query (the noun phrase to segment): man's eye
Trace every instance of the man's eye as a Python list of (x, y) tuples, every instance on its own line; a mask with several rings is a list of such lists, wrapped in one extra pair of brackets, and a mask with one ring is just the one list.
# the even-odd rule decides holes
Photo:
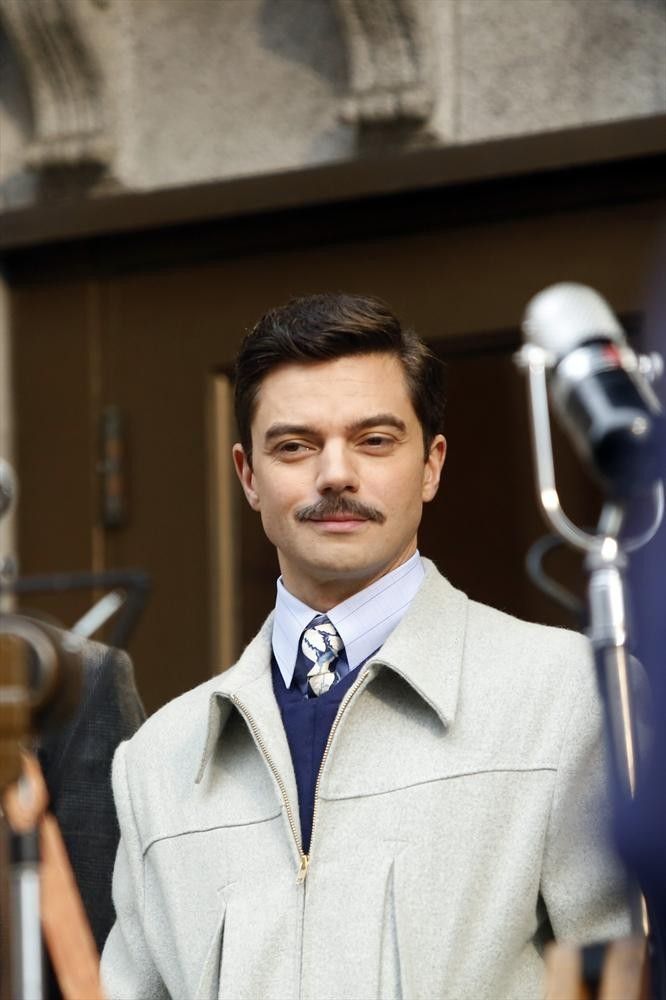
[(377, 434), (372, 434), (363, 439), (362, 443), (367, 446), (374, 449), (378, 449), (386, 447), (390, 447), (393, 442), (393, 439), (385, 435)]
[(299, 453), (308, 450), (308, 445), (303, 442), (295, 441), (287, 441), (277, 445), (277, 453), (290, 455)]

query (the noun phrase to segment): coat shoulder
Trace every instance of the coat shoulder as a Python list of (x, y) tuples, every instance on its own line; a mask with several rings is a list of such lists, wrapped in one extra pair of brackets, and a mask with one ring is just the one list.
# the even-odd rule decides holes
[(205, 749), (211, 716), (211, 708), (218, 695), (228, 697), (246, 684), (250, 683), (270, 668), (270, 639), (272, 620), (271, 615), (234, 665), (170, 701), (149, 717), (133, 738), (124, 745), (128, 771), (148, 781), (167, 776), (187, 782), (197, 774)]
[(508, 717), (538, 732), (550, 719), (557, 729), (567, 726), (577, 705), (586, 717), (584, 725), (595, 728), (600, 724), (600, 703), (597, 678), (591, 644), (585, 636), (572, 630), (524, 621), (494, 608), (470, 600), (466, 647), (466, 661), (474, 667), (466, 681), (474, 686), (475, 697), (503, 703)]
[(499, 679), (503, 671), (508, 671), (514, 679), (523, 674), (529, 677), (536, 673), (561, 675), (563, 670), (574, 664), (589, 674), (592, 663), (591, 645), (586, 636), (574, 630), (527, 621), (492, 606), (476, 601), (454, 587), (437, 569), (433, 564), (426, 560), (428, 586), (421, 604), (419, 624), (424, 624), (430, 619), (442, 622), (447, 630), (459, 633), (462, 648), (460, 652), (467, 663), (472, 662), (475, 670), (490, 670)]
[(183, 747), (194, 733), (198, 747), (202, 746), (207, 725), (211, 699), (218, 687), (220, 678), (215, 676), (171, 700), (159, 709), (147, 719), (131, 740), (127, 749), (130, 757), (160, 756), (167, 753), (172, 756), (176, 747)]
[(468, 632), (476, 643), (482, 644), (493, 650), (496, 658), (505, 655), (509, 656), (514, 668), (537, 666), (559, 668), (573, 660), (582, 662), (589, 666), (592, 658), (590, 642), (586, 636), (571, 629), (541, 624), (524, 620), (496, 608), (470, 600), (468, 607)]

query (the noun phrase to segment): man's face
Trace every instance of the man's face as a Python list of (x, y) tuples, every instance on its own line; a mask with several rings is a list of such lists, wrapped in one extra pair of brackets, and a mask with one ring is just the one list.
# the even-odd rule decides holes
[(445, 438), (437, 435), (424, 462), (422, 429), (411, 403), (401, 363), (391, 354), (370, 354), (314, 363), (284, 363), (261, 382), (252, 428), (252, 466), (239, 443), (233, 447), (236, 468), (250, 506), (260, 512), (266, 535), (276, 547), (284, 584), (291, 593), (323, 612), (396, 567), (413, 554), (424, 501), (432, 500), (437, 490), (446, 448)]

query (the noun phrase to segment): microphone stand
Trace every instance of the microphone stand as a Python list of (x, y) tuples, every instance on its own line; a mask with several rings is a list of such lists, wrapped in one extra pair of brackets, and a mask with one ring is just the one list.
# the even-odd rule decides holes
[[(55, 818), (47, 814), (48, 794), (37, 760), (21, 751), (43, 728), (66, 721), (78, 708), (83, 680), (83, 665), (80, 654), (84, 641), (122, 607), (110, 636), (111, 645), (123, 648), (145, 605), (151, 584), (146, 573), (137, 570), (69, 573), (17, 578), (13, 559), (0, 560), (0, 815), (4, 814), (9, 835), (10, 887), (10, 975), (3, 969), (3, 993), (9, 987), (13, 1000), (43, 1000), (46, 988), (43, 957), (42, 924), (63, 997), (101, 1000), (98, 956)], [(115, 588), (91, 608), (67, 633), (7, 610), (17, 595), (66, 592), (100, 587)], [(8, 511), (15, 493), (15, 480), (8, 464), (0, 458), (0, 518)], [(47, 923), (43, 878), (49, 866), (57, 868), (58, 880), (51, 879), (50, 903), (57, 894), (60, 905), (58, 916), (51, 905)], [(56, 917), (68, 920), (76, 936), (76, 954), (59, 940), (60, 929)], [(73, 960), (77, 963), (77, 975), (72, 975)]]
[[(555, 483), (546, 376), (556, 359), (541, 347), (527, 343), (515, 356), (516, 364), (527, 372), (531, 435), (538, 501), (542, 512), (550, 527), (571, 547), (585, 553), (584, 568), (588, 575), (587, 594), (589, 621), (587, 633), (592, 645), (598, 678), (606, 715), (611, 773), (615, 788), (630, 798), (635, 797), (638, 763), (638, 746), (632, 680), (630, 668), (626, 573), (629, 553), (647, 544), (659, 528), (664, 512), (664, 486), (660, 480), (653, 488), (653, 518), (648, 528), (638, 536), (623, 541), (619, 537), (625, 515), (624, 504), (608, 499), (603, 507), (596, 533), (587, 532), (573, 523), (562, 510)], [(633, 905), (632, 920), (634, 933), (649, 934), (649, 924), (645, 900), (640, 894)], [(642, 359), (647, 376), (648, 359)]]
[(12, 910), (11, 915), (12, 937), (11, 942), (12, 954), (13, 986), (16, 997), (41, 998), (44, 994), (44, 969), (40, 923), (40, 854), (38, 829), (34, 828), (22, 833), (11, 833), (10, 838), (11, 890)]

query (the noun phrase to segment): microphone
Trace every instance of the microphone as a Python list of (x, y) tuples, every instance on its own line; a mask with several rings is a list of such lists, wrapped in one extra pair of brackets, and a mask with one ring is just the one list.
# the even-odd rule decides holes
[(660, 355), (638, 356), (629, 345), (622, 327), (604, 299), (592, 289), (576, 283), (560, 283), (543, 290), (528, 303), (523, 323), (524, 338), (549, 354), (548, 387), (552, 406), (578, 454), (607, 493), (618, 501), (649, 493), (664, 472), (662, 447), (664, 422), (659, 402), (650, 384), (664, 370)]
[(16, 493), (16, 483), (12, 468), (7, 461), (0, 457), (0, 518), (9, 511)]

